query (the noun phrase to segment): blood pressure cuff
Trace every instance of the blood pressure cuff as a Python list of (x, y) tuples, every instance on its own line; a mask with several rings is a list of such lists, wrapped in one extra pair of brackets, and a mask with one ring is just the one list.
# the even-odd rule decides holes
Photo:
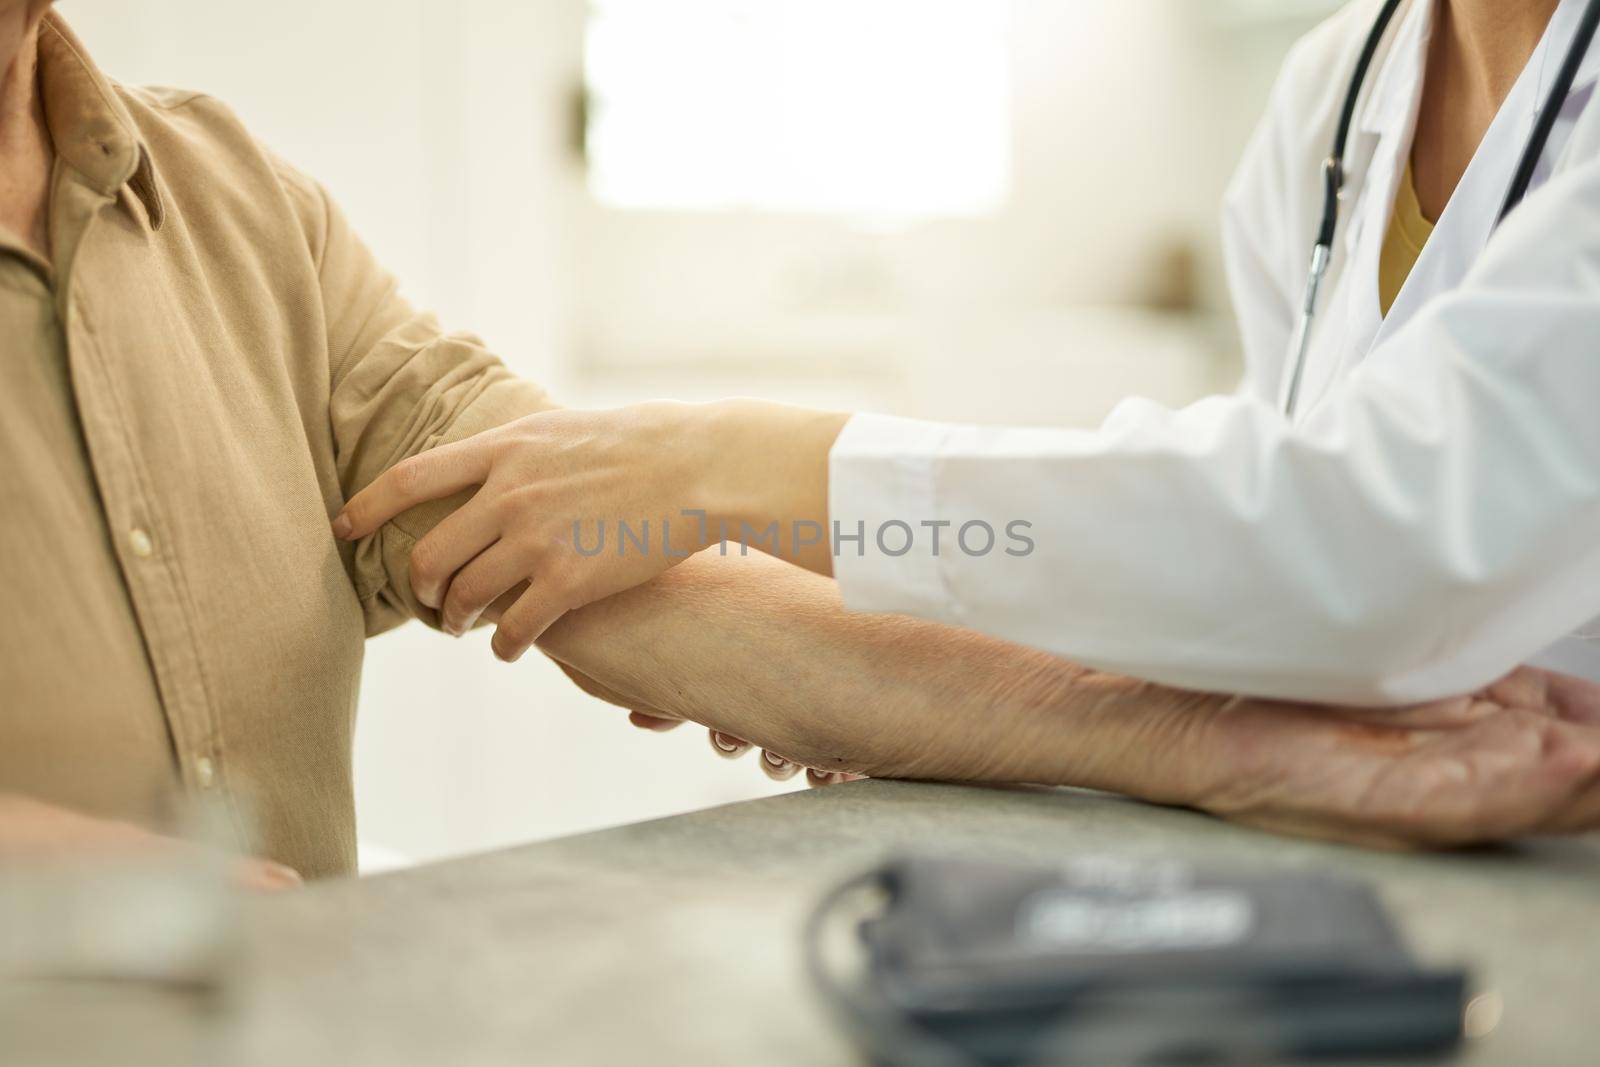
[(907, 858), (876, 871), (888, 907), (860, 927), (871, 999), (900, 1023), (958, 1054), (951, 1063), (1153, 1063), (1437, 1051), (1460, 1039), (1465, 981), (1463, 972), (1426, 970), (1413, 962), (1371, 890), (1348, 880), (1299, 874), (1240, 877), (1199, 872), (1176, 862), (1137, 863), (1090, 859), (1037, 867)]

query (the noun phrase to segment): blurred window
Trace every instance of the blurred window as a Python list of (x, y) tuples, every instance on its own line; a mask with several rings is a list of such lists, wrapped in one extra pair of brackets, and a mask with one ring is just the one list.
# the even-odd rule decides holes
[(683, 210), (745, 209), (897, 217), (965, 216), (993, 211), (1004, 201), (1011, 180), (1007, 0), (591, 0), (586, 47), (588, 114), (586, 137), (590, 190), (601, 203), (620, 208)]

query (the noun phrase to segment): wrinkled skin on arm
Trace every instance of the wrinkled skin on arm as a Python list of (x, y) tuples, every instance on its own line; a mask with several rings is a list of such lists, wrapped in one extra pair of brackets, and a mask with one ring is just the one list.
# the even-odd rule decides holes
[(1176, 691), (1087, 670), (1043, 653), (915, 619), (846, 613), (832, 582), (760, 556), (719, 558), (713, 550), (645, 585), (567, 615), (548, 631), (540, 647), (604, 698), (646, 716), (693, 721), (764, 747), (802, 766), (891, 778), (1068, 785), (1110, 790), (1158, 803), (1194, 807), (1265, 829), (1382, 847), (1455, 846), (1541, 832), (1571, 832), (1600, 827), (1600, 687), (1526, 668), (1479, 694), (1408, 709), (1343, 709), (1237, 699)]

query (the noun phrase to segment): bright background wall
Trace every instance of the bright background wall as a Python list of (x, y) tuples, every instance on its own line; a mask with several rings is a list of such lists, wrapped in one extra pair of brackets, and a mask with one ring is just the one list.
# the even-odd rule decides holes
[[(944, 418), (1091, 425), (1121, 396), (1138, 392), (1175, 404), (1231, 385), (1237, 368), (1218, 263), (1216, 204), (1288, 44), (1332, 4), (1313, 0), (1013, 0), (1002, 36), (1008, 89), (1000, 119), (1009, 189), (994, 209), (949, 219), (768, 210), (616, 209), (592, 197), (578, 147), (588, 10), (583, 0), (279, 0), (272, 4), (219, 4), (211, 0), (62, 0), (61, 9), (107, 72), (125, 81), (202, 88), (231, 103), (268, 144), (324, 182), (416, 301), (485, 336), (512, 366), (577, 405), (735, 393)], [(410, 626), (371, 643), (357, 744), (358, 812), (368, 866), (436, 857), (657, 816), (795, 787), (767, 783), (753, 764), (718, 761), (697, 729), (659, 736), (631, 730), (622, 714), (581, 695), (545, 661), (498, 665), (482, 633), (456, 641)], [(886, 87), (919, 20), (905, 17), (902, 37), (864, 37), (843, 3), (836, 35), (859, 74), (863, 47), (876, 48)], [(681, 11), (683, 27), (660, 31), (661, 49), (692, 49), (708, 0), (651, 0), (655, 13)], [(935, 124), (961, 107), (947, 100), (906, 120)], [(828, 88), (826, 35), (815, 85)]]

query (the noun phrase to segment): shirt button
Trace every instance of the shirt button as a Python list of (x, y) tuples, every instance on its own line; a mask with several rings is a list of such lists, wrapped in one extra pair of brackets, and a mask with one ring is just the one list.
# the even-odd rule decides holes
[(154, 543), (148, 532), (141, 528), (134, 528), (128, 533), (129, 546), (134, 555), (139, 558), (149, 558), (154, 552)]
[(209, 757), (201, 756), (195, 760), (193, 769), (198, 785), (203, 789), (211, 789), (215, 782), (215, 771), (213, 762)]

